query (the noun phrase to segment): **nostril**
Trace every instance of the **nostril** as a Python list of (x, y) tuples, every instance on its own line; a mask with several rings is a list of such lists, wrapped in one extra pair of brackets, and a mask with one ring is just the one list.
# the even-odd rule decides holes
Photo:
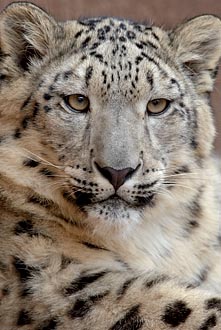
[(96, 163), (95, 163), (97, 168), (102, 175), (112, 184), (116, 191), (127, 179), (129, 179), (135, 171), (136, 169), (131, 168), (129, 167), (124, 169), (118, 170), (115, 169), (111, 167), (101, 167)]

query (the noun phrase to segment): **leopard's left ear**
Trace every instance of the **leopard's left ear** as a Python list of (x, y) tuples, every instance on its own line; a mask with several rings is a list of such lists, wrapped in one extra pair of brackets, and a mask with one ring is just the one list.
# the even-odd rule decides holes
[(32, 4), (25, 2), (19, 2), (17, 3), (13, 3), (7, 7), (0, 15), (0, 48), (1, 52), (8, 54), (11, 58), (15, 65), (23, 71), (27, 71), (33, 60), (43, 58), (47, 53), (50, 48), (49, 45), (51, 45), (55, 36), (55, 32), (58, 27), (58, 25), (55, 20), (40, 8)]
[(213, 83), (218, 70), (218, 66), (221, 56), (221, 19), (212, 15), (203, 15), (192, 19), (180, 25), (171, 33), (172, 41), (172, 45), (175, 51), (175, 55), (179, 61), (184, 65), (184, 68), (188, 70), (194, 82), (196, 82), (196, 86), (199, 93), (210, 92), (213, 88)]

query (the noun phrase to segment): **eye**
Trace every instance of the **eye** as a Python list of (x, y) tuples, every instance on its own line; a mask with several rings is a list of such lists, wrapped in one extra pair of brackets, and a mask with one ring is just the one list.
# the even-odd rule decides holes
[(148, 111), (150, 115), (157, 115), (165, 111), (168, 107), (170, 103), (170, 101), (162, 98), (163, 99), (156, 99), (149, 102), (148, 101), (147, 107), (147, 111)]
[(79, 112), (87, 112), (89, 109), (89, 104), (90, 104), (89, 100), (86, 96), (79, 94), (74, 94), (65, 97), (64, 100), (67, 106), (73, 111), (73, 110)]

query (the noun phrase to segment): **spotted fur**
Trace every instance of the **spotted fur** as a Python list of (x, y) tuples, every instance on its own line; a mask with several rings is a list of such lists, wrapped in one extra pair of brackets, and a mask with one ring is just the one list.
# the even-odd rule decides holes
[[(221, 23), (218, 17), (207, 15), (194, 18), (169, 31), (150, 25), (112, 18), (98, 18), (60, 23), (34, 5), (27, 3), (14, 3), (7, 7), (0, 15), (0, 222), (0, 328), (4, 330), (87, 330), (127, 330), (131, 329), (162, 330), (173, 329), (192, 330), (221, 329), (221, 293), (220, 194), (218, 186), (219, 175), (211, 152), (215, 133), (208, 95), (212, 90), (221, 54)], [(74, 93), (89, 97), (90, 105), (88, 110), (80, 113), (70, 108), (68, 97)], [(160, 97), (168, 101), (166, 110), (156, 117), (147, 112), (147, 103)], [(126, 173), (124, 179), (112, 185), (109, 168)]]

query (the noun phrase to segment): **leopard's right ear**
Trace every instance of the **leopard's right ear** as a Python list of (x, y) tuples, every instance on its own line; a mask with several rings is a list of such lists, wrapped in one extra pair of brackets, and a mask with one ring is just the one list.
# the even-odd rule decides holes
[(17, 67), (24, 71), (28, 70), (30, 65), (37, 59), (43, 58), (50, 50), (49, 44), (51, 45), (55, 37), (56, 30), (58, 29), (58, 25), (54, 19), (37, 6), (26, 2), (20, 2), (18, 3), (13, 3), (7, 7), (0, 15), (0, 54), (7, 54), (10, 56)]

